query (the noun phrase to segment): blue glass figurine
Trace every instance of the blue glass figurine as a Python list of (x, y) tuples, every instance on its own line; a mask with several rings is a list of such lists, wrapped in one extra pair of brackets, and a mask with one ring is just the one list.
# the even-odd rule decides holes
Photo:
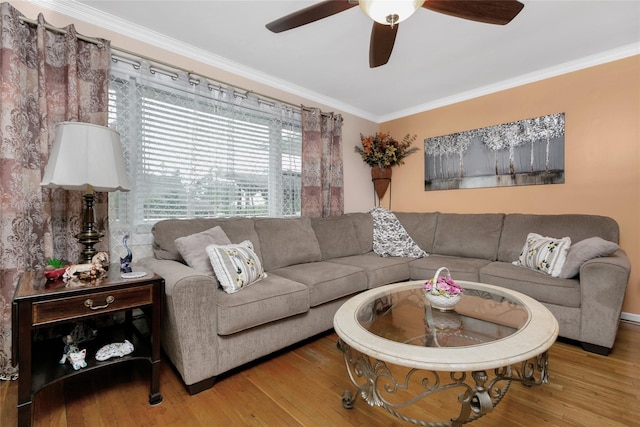
[(128, 234), (123, 237), (123, 245), (126, 250), (127, 250), (127, 254), (125, 257), (121, 257), (120, 260), (120, 266), (121, 272), (128, 273), (132, 271), (131, 265), (132, 261), (132, 253), (127, 244), (127, 243), (129, 236)]

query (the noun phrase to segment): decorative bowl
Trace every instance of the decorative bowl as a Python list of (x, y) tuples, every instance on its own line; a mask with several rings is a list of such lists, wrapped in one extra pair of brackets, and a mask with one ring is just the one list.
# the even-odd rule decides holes
[(430, 293), (425, 291), (425, 295), (428, 301), (432, 308), (442, 311), (450, 311), (454, 310), (456, 305), (460, 301), (461, 297), (460, 295), (453, 295), (449, 296), (443, 295), (434, 295)]
[(447, 267), (441, 267), (436, 272), (433, 278), (426, 282), (423, 288), (426, 297), (432, 308), (442, 311), (452, 311), (461, 298), (461, 293), (465, 291), (461, 286), (454, 282)]

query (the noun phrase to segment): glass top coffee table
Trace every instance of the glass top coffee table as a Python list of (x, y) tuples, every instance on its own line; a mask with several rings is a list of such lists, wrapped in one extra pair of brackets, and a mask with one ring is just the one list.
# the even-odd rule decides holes
[[(426, 426), (460, 426), (492, 411), (506, 393), (513, 380), (528, 386), (548, 383), (547, 352), (558, 336), (558, 324), (554, 316), (539, 302), (521, 293), (482, 283), (456, 281), (466, 289), (454, 311), (438, 311), (429, 305), (422, 290), (423, 280), (388, 285), (370, 290), (349, 299), (335, 314), (334, 325), (350, 379), (356, 388), (356, 394), (346, 390), (343, 394), (343, 406), (350, 409), (359, 395), (371, 405), (378, 406), (407, 421)], [(446, 413), (452, 402), (459, 402), (460, 410), (453, 414)]]

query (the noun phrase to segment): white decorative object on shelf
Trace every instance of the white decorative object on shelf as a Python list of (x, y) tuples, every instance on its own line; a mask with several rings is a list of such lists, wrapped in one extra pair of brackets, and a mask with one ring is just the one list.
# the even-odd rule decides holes
[(140, 278), (146, 276), (147, 273), (145, 272), (127, 272), (125, 273), (121, 273), (121, 277), (125, 279), (129, 279)]
[(97, 351), (95, 358), (99, 361), (104, 361), (110, 358), (115, 357), (122, 357), (131, 353), (134, 351), (134, 346), (130, 341), (126, 340), (123, 342), (109, 344), (102, 347)]

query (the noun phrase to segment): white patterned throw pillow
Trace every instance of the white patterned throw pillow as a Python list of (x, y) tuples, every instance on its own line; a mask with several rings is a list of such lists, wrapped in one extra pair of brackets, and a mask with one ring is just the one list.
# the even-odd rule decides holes
[(253, 249), (253, 245), (248, 239), (238, 244), (222, 245), (210, 245), (206, 247), (206, 251), (209, 256), (214, 272), (224, 291), (228, 293), (234, 293), (252, 284), (266, 276), (259, 258)]
[(529, 233), (518, 260), (513, 262), (513, 264), (522, 266), (551, 275), (553, 277), (559, 277), (566, 260), (568, 251), (572, 240), (568, 237), (559, 238), (545, 237), (535, 233)]
[(373, 251), (378, 255), (384, 257), (394, 256), (419, 258), (429, 256), (426, 252), (418, 246), (416, 242), (412, 239), (395, 215), (391, 212), (381, 207), (377, 207), (370, 211), (373, 218)]

